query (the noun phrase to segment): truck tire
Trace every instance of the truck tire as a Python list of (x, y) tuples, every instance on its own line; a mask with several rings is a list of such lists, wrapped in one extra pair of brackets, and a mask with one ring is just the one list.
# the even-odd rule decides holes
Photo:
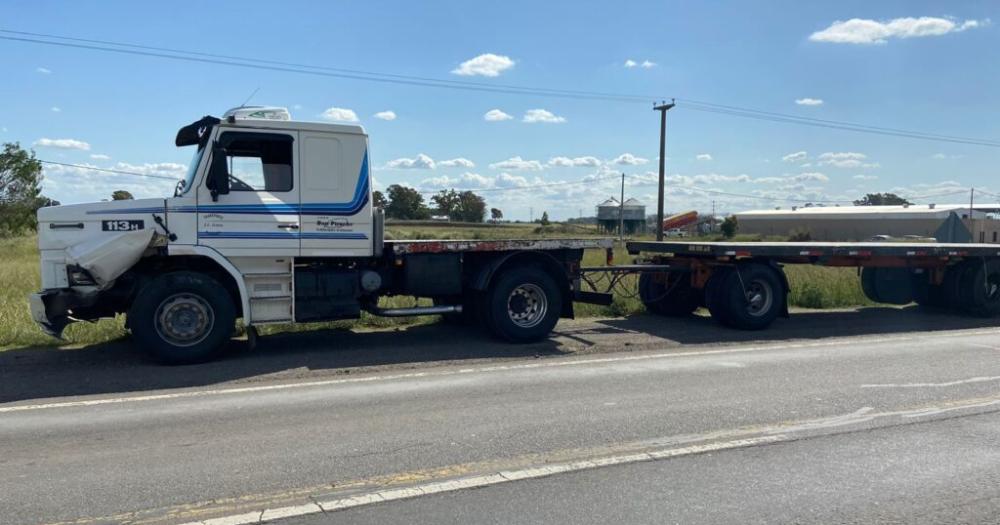
[(659, 315), (676, 317), (689, 315), (699, 307), (701, 302), (700, 291), (691, 286), (689, 273), (681, 272), (667, 272), (664, 276), (659, 276), (648, 273), (639, 274), (638, 291), (641, 300), (648, 311)]
[(547, 337), (558, 321), (562, 309), (563, 295), (553, 279), (541, 268), (534, 266), (522, 266), (506, 270), (495, 279), (483, 301), (485, 325), (497, 337), (511, 342), (522, 343), (538, 341)]
[(860, 278), (862, 290), (865, 296), (870, 300), (877, 303), (881, 303), (882, 302), (878, 294), (876, 285), (877, 275), (877, 268), (871, 267), (863, 267), (861, 270), (861, 276)]
[(131, 331), (140, 348), (152, 358), (165, 364), (189, 364), (209, 361), (220, 355), (234, 331), (235, 307), (230, 296), (221, 283), (209, 276), (195, 272), (179, 271), (165, 274), (155, 278), (142, 288), (134, 300), (128, 312), (128, 320)]
[(1000, 315), (1000, 261), (996, 260), (988, 261), (972, 261), (968, 269), (963, 276), (961, 296), (969, 298), (965, 310), (971, 314), (982, 317), (992, 317)]
[(955, 311), (964, 311), (968, 305), (971, 298), (967, 290), (971, 290), (971, 285), (968, 281), (967, 275), (974, 269), (971, 262), (966, 261), (952, 266), (947, 269), (942, 287), (943, 291), (943, 301), (945, 307)]
[(714, 311), (712, 316), (728, 326), (744, 330), (760, 330), (769, 327), (780, 313), (784, 311), (787, 295), (782, 279), (775, 269), (767, 265), (751, 263), (740, 267), (730, 272), (713, 287), (713, 302), (718, 314)]

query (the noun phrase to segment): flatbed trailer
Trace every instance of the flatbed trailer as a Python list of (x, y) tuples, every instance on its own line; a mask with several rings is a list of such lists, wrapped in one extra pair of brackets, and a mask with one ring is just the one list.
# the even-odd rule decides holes
[(986, 317), (1000, 316), (1000, 244), (861, 242), (670, 242), (637, 241), (626, 243), (628, 252), (639, 257), (642, 263), (659, 267), (662, 271), (640, 273), (638, 294), (649, 311), (663, 315), (677, 316), (689, 314), (701, 305), (707, 307), (714, 319), (727, 326), (750, 330), (767, 328), (778, 316), (788, 316), (787, 297), (790, 288), (782, 267), (791, 264), (859, 268), (863, 292), (870, 299), (878, 303), (901, 304), (917, 303), (928, 307)]

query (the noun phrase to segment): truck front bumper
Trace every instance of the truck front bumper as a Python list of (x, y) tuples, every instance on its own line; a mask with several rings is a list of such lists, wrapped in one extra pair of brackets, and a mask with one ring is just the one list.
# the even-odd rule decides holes
[(68, 291), (60, 290), (49, 290), (29, 295), (30, 310), (33, 319), (46, 334), (61, 339), (61, 334), (66, 325), (70, 323), (69, 312), (71, 301), (74, 295)]

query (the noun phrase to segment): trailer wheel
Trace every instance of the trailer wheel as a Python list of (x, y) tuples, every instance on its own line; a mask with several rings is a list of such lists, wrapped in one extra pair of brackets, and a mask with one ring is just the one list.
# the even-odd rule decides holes
[(669, 316), (684, 316), (692, 314), (701, 304), (700, 291), (691, 286), (689, 274), (682, 272), (667, 272), (661, 276), (648, 273), (639, 274), (638, 290), (640, 298), (647, 310), (658, 315)]
[(715, 270), (707, 282), (704, 288), (704, 305), (709, 311), (712, 318), (721, 324), (731, 326), (728, 316), (727, 300), (724, 295), (720, 292), (724, 287), (729, 275), (735, 271), (729, 267), (722, 267)]
[(952, 310), (965, 310), (970, 303), (971, 298), (968, 291), (971, 290), (971, 284), (966, 276), (974, 270), (971, 262), (966, 261), (952, 266), (947, 269), (942, 287), (942, 290), (944, 306)]
[(554, 280), (542, 269), (534, 266), (515, 267), (502, 273), (492, 285), (484, 301), (484, 315), (487, 327), (496, 336), (511, 342), (522, 343), (537, 341), (546, 338), (558, 321), (562, 308), (563, 297)]
[(748, 264), (730, 272), (713, 287), (713, 301), (715, 308), (712, 312), (714, 318), (731, 327), (746, 330), (759, 330), (768, 327), (785, 308), (786, 291), (781, 278), (773, 268), (760, 264)]
[(180, 271), (165, 274), (154, 279), (141, 289), (129, 309), (128, 318), (130, 329), (140, 348), (152, 358), (166, 364), (188, 364), (208, 361), (220, 355), (234, 330), (235, 308), (231, 298), (221, 283), (207, 275), (191, 272)]
[(992, 317), (1000, 315), (1000, 261), (992, 260), (990, 261), (973, 261), (962, 279), (962, 294), (970, 298), (965, 308), (971, 314), (982, 317)]

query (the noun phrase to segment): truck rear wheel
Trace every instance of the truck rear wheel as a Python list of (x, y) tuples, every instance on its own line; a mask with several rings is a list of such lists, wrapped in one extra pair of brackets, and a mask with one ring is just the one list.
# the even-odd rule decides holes
[(513, 268), (502, 273), (495, 280), (485, 298), (483, 315), (487, 326), (494, 335), (511, 342), (522, 343), (538, 341), (547, 337), (558, 321), (562, 308), (562, 293), (548, 274), (540, 268), (531, 266)]
[(638, 287), (639, 296), (644, 305), (649, 312), (665, 316), (686, 316), (695, 311), (701, 305), (700, 290), (695, 289), (691, 286), (689, 273), (680, 272), (667, 272), (659, 275), (647, 273), (642, 273), (639, 278)]
[(769, 327), (785, 307), (786, 292), (782, 279), (773, 268), (760, 264), (747, 264), (723, 275), (710, 289), (711, 294), (708, 298), (713, 318), (725, 325), (744, 330), (759, 330)]
[(235, 308), (229, 295), (221, 283), (206, 275), (192, 272), (180, 271), (162, 275), (152, 280), (140, 290), (128, 313), (128, 323), (134, 337), (142, 350), (155, 360), (168, 364), (188, 364), (208, 361), (218, 356), (233, 333), (235, 318)]

